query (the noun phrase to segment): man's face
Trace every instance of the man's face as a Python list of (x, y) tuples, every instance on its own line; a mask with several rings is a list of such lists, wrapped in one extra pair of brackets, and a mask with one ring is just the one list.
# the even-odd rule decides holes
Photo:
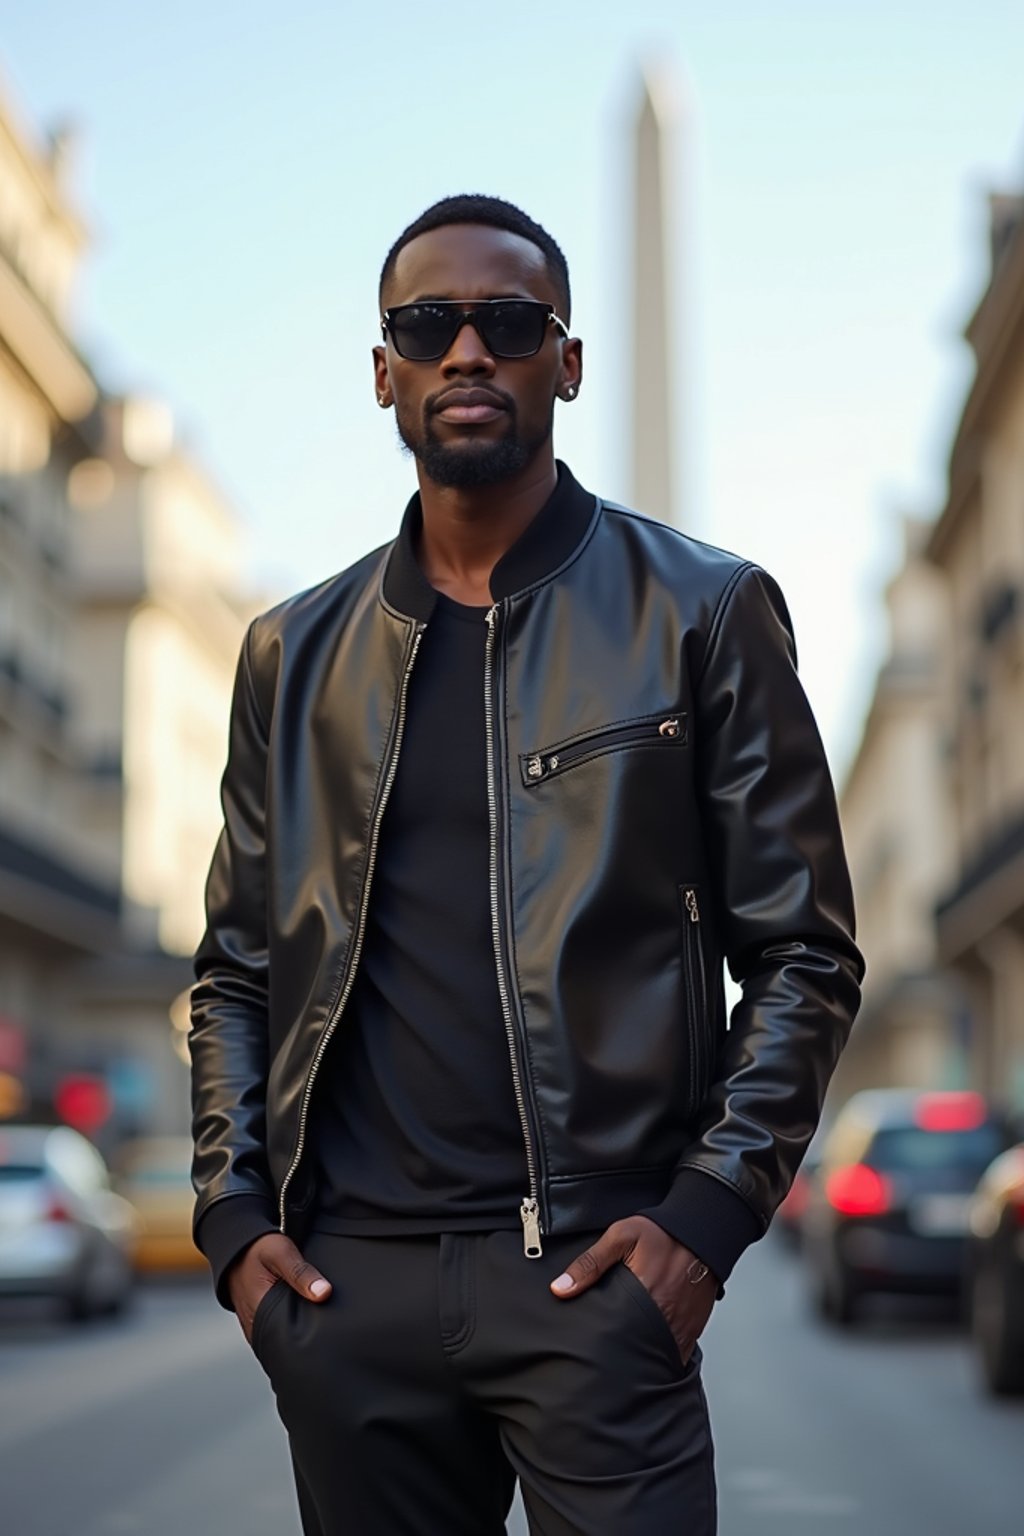
[[(373, 349), (377, 397), (394, 404), (399, 434), (428, 477), (439, 485), (464, 487), (498, 483), (520, 473), (550, 449), (554, 398), (580, 383), (581, 343), (564, 338), (560, 328), (549, 322), (539, 352), (528, 358), (504, 359), (493, 356), (473, 325), (462, 325), (444, 356), (432, 362), (412, 361), (400, 357), (391, 340)], [(383, 296), (385, 307), (439, 299), (470, 302), (498, 298), (527, 298), (551, 304), (558, 310), (558, 296), (539, 248), (516, 234), (480, 225), (451, 225), (420, 235), (403, 247)]]

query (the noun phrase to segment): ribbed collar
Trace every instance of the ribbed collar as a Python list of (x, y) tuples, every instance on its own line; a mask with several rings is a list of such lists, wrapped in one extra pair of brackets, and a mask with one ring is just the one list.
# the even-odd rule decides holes
[[(556, 460), (558, 482), (552, 494), (515, 543), (503, 555), (492, 572), (490, 586), (495, 602), (521, 591), (558, 569), (577, 547), (587, 531), (596, 508), (596, 498), (580, 486), (564, 463)], [(431, 617), (438, 594), (425, 577), (415, 553), (422, 525), (421, 499), (418, 492), (409, 500), (398, 535), (389, 554), (383, 581), (384, 599), (395, 609), (425, 622)]]

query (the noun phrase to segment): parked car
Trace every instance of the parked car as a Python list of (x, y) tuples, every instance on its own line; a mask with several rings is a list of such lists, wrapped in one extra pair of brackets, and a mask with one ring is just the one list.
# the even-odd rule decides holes
[(970, 1198), (986, 1166), (1008, 1145), (1008, 1128), (977, 1093), (876, 1089), (855, 1094), (841, 1110), (824, 1145), (821, 1166), (803, 1222), (804, 1251), (814, 1303), (821, 1316), (845, 1326), (854, 1319), (860, 1300), (869, 1293), (959, 1293), (963, 1284)]
[(972, 1336), (980, 1361), (984, 1381), (994, 1394), (1024, 1394), (1024, 1142), (1004, 1152), (986, 1170), (972, 1200), (969, 1216), (970, 1230), (968, 1245), (968, 1294)]
[(137, 1220), (130, 1204), (111, 1189), (108, 1169), (100, 1152), (83, 1136), (68, 1126), (0, 1125), (0, 1295), (48, 1297), (58, 1301), (72, 1319), (83, 1319), (94, 1313), (121, 1311), (131, 1297), (134, 1281), (133, 1256)]
[(205, 1260), (192, 1241), (192, 1218), (195, 1196), (190, 1177), (192, 1142), (188, 1137), (137, 1137), (120, 1148), (115, 1161), (115, 1185), (136, 1209), (140, 1224), (135, 1259), (137, 1269), (147, 1271), (190, 1270), (205, 1267)]

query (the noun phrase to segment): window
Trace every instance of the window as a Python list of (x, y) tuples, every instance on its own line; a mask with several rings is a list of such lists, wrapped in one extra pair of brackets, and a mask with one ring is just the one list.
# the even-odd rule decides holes
[(873, 1167), (886, 1172), (903, 1172), (945, 1171), (966, 1168), (977, 1170), (978, 1176), (1005, 1147), (1005, 1139), (997, 1125), (990, 1123), (969, 1130), (957, 1131), (930, 1131), (914, 1126), (879, 1130), (872, 1144), (868, 1159)]

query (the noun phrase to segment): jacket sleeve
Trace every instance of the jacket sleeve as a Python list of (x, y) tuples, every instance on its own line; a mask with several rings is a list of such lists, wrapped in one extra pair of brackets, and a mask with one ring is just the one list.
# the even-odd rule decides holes
[(253, 684), (251, 626), (239, 659), (232, 699), (228, 758), (221, 789), (224, 824), (213, 857), (206, 888), (207, 928), (194, 960), (196, 982), (191, 995), (191, 1061), (193, 1158), (192, 1177), (197, 1196), (193, 1226), (195, 1241), (213, 1265), (219, 1300), (229, 1306), (222, 1279), (230, 1260), (261, 1233), (276, 1229), (276, 1202), (265, 1149), (265, 1107), (268, 1064), (268, 967), (265, 896), (265, 793), (267, 734)]
[(724, 1281), (746, 1245), (762, 1235), (790, 1186), (820, 1117), (825, 1092), (856, 1015), (864, 966), (854, 940), (853, 902), (832, 782), (819, 734), (796, 670), (795, 646), (787, 608), (778, 586), (763, 570), (747, 565), (736, 572), (712, 622), (695, 700), (698, 785), (716, 919), (731, 974), (742, 990), (717, 1053), (715, 1076), (704, 1102), (695, 1138), (685, 1150), (667, 1198), (646, 1213), (695, 1252)]

